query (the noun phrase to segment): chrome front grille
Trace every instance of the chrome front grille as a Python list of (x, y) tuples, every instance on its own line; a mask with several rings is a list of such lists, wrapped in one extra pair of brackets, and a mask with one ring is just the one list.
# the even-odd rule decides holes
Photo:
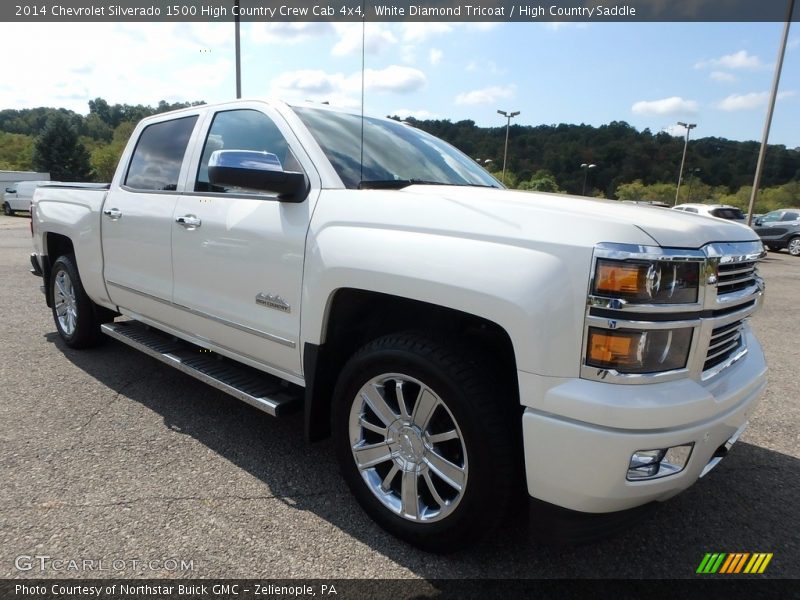
[(757, 273), (757, 261), (747, 261), (743, 262), (736, 262), (720, 263), (718, 270), (717, 294), (720, 296), (745, 289), (755, 284)]
[(743, 331), (744, 319), (742, 319), (713, 329), (711, 335), (708, 349), (703, 367), (704, 372), (723, 363), (733, 356), (739, 349), (743, 347)]

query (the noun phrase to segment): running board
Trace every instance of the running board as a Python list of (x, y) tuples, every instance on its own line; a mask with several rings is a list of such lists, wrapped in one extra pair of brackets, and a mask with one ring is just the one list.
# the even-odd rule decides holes
[(245, 365), (237, 363), (218, 354), (177, 338), (136, 321), (124, 321), (101, 325), (101, 332), (189, 375), (241, 400), (273, 416), (281, 416), (302, 408), (302, 389), (294, 385)]

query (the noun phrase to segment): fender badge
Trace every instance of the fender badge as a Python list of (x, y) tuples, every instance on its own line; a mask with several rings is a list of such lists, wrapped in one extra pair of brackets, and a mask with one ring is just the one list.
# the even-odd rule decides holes
[(279, 295), (275, 295), (262, 293), (258, 293), (255, 298), (255, 302), (260, 306), (271, 308), (288, 313), (291, 311), (291, 306), (283, 299)]

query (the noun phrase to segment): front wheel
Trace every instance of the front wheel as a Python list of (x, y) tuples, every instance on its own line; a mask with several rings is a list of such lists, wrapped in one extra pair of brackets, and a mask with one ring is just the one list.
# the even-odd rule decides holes
[(60, 336), (67, 345), (73, 348), (85, 348), (97, 345), (102, 341), (102, 335), (100, 331), (100, 322), (97, 317), (93, 303), (86, 293), (82, 285), (75, 262), (74, 255), (70, 254), (58, 258), (54, 263), (51, 272), (50, 282), (52, 298), (52, 310), (55, 323)]
[(800, 256), (800, 236), (796, 236), (789, 240), (787, 247), (789, 254), (793, 256)]
[(3, 211), (6, 216), (13, 216), (14, 212), (8, 202), (5, 202), (3, 206)]
[(520, 423), (513, 407), (519, 404), (492, 376), (486, 361), (474, 361), (451, 348), (415, 333), (386, 336), (366, 345), (345, 365), (336, 388), (333, 425), (337, 453), (343, 475), (359, 503), (376, 522), (395, 535), (425, 550), (448, 553), (478, 538), (504, 516), (521, 477), (516, 467)]
[(778, 252), (782, 249), (781, 248), (780, 246), (771, 245), (767, 245), (768, 250), (772, 252)]

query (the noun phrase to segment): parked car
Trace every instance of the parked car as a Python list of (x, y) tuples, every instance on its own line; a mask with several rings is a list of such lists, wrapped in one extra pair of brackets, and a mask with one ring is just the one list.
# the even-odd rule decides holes
[(738, 208), (730, 205), (714, 204), (685, 203), (673, 207), (674, 210), (684, 211), (688, 213), (697, 214), (719, 218), (745, 224), (746, 220), (745, 214)]
[(784, 208), (767, 213), (755, 219), (753, 227), (769, 250), (776, 251), (786, 248), (792, 256), (800, 256), (800, 208)]
[(762, 304), (764, 286), (756, 268), (764, 247), (753, 230), (723, 221), (587, 198), (508, 190), (473, 160), (448, 144), (409, 125), (318, 104), (240, 101), (199, 106), (146, 118), (134, 130), (110, 185), (101, 190), (43, 186), (34, 193), (32, 269), (39, 276), (58, 332), (66, 347), (85, 348), (111, 337), (276, 417), (302, 409), (307, 437), (313, 441), (331, 435), (341, 473), (362, 507), (376, 522), (399, 537), (429, 550), (455, 550), (490, 532), (526, 490), (539, 523), (545, 506), (575, 530), (607, 531), (608, 519), (630, 524), (630, 510), (675, 496), (715, 467), (748, 424), (767, 382), (764, 355), (748, 319)]
[(40, 186), (45, 185), (57, 184), (59, 182), (47, 181), (23, 181), (6, 187), (3, 200), (3, 211), (5, 215), (11, 216), (18, 212), (29, 212), (33, 198), (34, 191)]

